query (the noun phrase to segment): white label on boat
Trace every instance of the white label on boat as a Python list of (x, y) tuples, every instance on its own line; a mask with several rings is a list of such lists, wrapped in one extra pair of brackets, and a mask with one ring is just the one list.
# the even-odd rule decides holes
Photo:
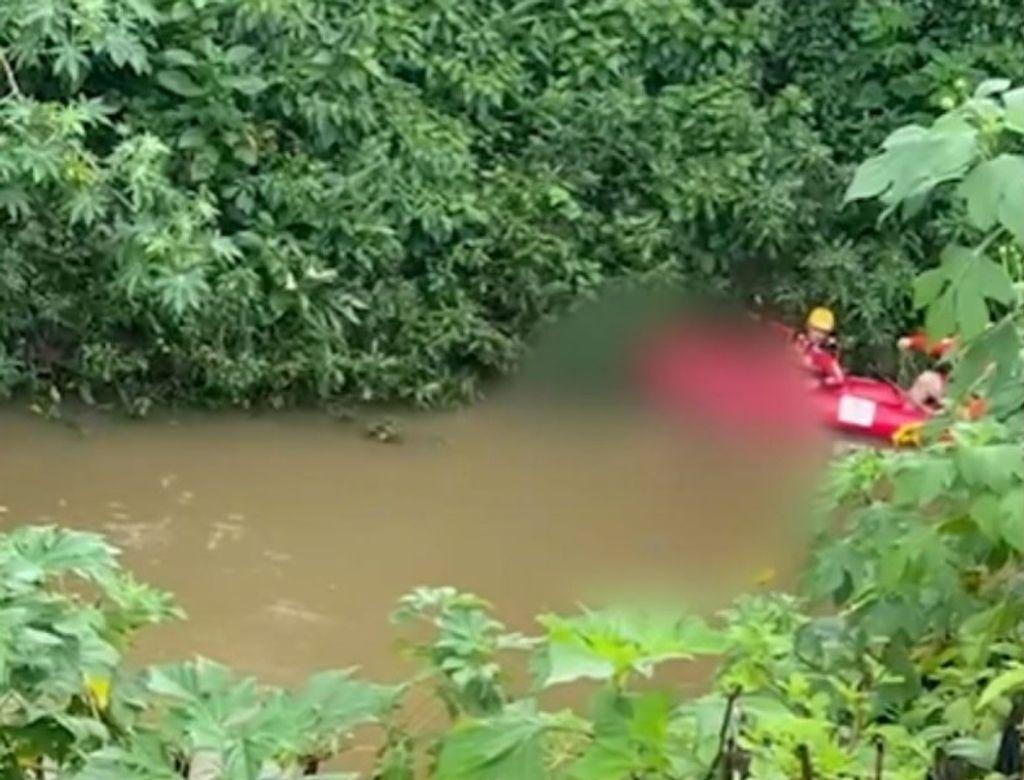
[(844, 395), (840, 397), (838, 409), (838, 418), (841, 423), (868, 428), (874, 423), (877, 405), (874, 401), (849, 395)]

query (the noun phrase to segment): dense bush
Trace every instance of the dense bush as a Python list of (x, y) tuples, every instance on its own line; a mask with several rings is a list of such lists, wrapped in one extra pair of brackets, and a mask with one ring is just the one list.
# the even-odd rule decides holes
[(791, 23), (770, 56), (765, 79), (775, 86), (796, 84), (814, 100), (815, 126), (840, 161), (858, 161), (881, 141), (887, 127), (921, 119), (951, 107), (966, 96), (977, 82), (992, 74), (1004, 74), (1016, 81), (1024, 76), (1024, 53), (1019, 38), (1024, 13), (1018, 4), (989, 0), (902, 0), (834, 0), (812, 4), (791, 0), (782, 0)]
[(345, 397), (438, 403), (473, 395), (483, 378), (512, 368), (533, 328), (612, 279), (682, 278), (688, 285), (762, 292), (796, 312), (815, 299), (837, 304), (857, 355), (877, 358), (909, 319), (906, 280), (931, 252), (935, 238), (868, 233), (874, 215), (839, 209), (846, 165), (878, 140), (877, 117), (909, 118), (982, 70), (1024, 78), (1024, 56), (1012, 43), (1024, 18), (1016, 0), (797, 3), (786, 0), (539, 2), (323, 2), (319, 0), (7, 0), (0, 8), (0, 236), (0, 390), (74, 391), (87, 398), (115, 395), (138, 411), (157, 399), (212, 403), (287, 402)]

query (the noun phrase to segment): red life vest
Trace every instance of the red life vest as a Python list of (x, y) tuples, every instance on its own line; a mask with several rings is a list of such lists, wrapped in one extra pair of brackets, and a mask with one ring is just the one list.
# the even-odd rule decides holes
[(925, 333), (917, 332), (908, 336), (909, 344), (909, 348), (934, 359), (940, 359), (946, 356), (956, 345), (956, 340), (952, 338), (945, 338), (938, 341), (931, 341)]
[(800, 333), (796, 338), (796, 345), (801, 357), (804, 368), (814, 375), (816, 380), (827, 385), (843, 384), (845, 376), (836, 354), (834, 339), (823, 345), (816, 344), (810, 341), (804, 334)]

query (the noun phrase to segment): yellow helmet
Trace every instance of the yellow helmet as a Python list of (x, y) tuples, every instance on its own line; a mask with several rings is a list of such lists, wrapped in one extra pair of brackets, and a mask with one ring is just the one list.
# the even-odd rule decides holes
[(817, 307), (811, 311), (807, 318), (806, 325), (816, 329), (831, 333), (835, 327), (835, 317), (833, 313), (830, 309), (823, 307)]

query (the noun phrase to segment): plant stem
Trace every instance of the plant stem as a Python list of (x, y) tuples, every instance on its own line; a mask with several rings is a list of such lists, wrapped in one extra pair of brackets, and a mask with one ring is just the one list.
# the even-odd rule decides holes
[(974, 250), (976, 254), (980, 256), (986, 252), (988, 248), (992, 243), (1006, 232), (1005, 228), (999, 226), (992, 230)]
[(0, 64), (6, 76), (8, 82), (10, 94), (19, 97), (23, 94), (18, 83), (10, 63), (3, 49), (0, 49)]
[(712, 780), (715, 770), (725, 754), (732, 717), (735, 703), (741, 692), (740, 688), (736, 686), (730, 693), (727, 699), (725, 711), (720, 731), (718, 749), (714, 758), (705, 776), (705, 780)]
[(882, 780), (885, 754), (885, 744), (883, 739), (880, 736), (876, 741), (875, 772), (875, 780)]

